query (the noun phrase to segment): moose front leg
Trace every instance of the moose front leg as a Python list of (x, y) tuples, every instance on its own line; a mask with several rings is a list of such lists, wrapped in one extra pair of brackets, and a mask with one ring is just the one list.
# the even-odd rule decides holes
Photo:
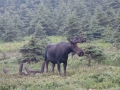
[(67, 62), (65, 63), (63, 63), (64, 72), (64, 76), (66, 76), (66, 72)]

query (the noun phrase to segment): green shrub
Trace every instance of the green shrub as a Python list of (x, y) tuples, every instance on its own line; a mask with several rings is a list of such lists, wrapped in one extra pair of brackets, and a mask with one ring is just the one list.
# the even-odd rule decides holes
[(96, 60), (94, 61), (98, 63), (98, 64), (103, 62), (104, 61), (106, 57), (105, 58), (105, 54), (103, 50), (103, 49), (100, 48), (100, 47), (92, 45), (86, 45), (88, 46), (84, 47), (84, 51), (85, 55), (87, 58), (89, 62), (90, 65), (91, 62), (89, 61), (94, 60)]
[(120, 55), (113, 53), (115, 54), (110, 54), (106, 56), (106, 60), (103, 62), (107, 65), (118, 66), (120, 66)]
[(35, 39), (37, 38), (32, 37), (29, 42), (19, 49), (20, 53), (22, 53), (22, 56), (19, 60), (19, 62), (25, 63), (26, 62), (38, 62), (39, 60), (43, 60), (44, 58), (44, 49), (47, 43), (43, 40)]

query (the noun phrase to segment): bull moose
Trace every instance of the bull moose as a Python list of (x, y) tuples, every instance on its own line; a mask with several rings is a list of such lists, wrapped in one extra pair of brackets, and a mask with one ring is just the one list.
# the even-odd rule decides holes
[(68, 55), (69, 53), (74, 52), (77, 54), (79, 55), (77, 56), (83, 56), (84, 54), (83, 50), (78, 47), (77, 44), (77, 43), (86, 41), (84, 39), (80, 40), (82, 39), (73, 38), (75, 39), (68, 39), (70, 38), (66, 39), (69, 41), (67, 42), (60, 42), (56, 44), (48, 44), (45, 49), (45, 59), (42, 65), (41, 72), (42, 74), (44, 71), (45, 63), (46, 65), (46, 72), (48, 72), (48, 65), (50, 61), (52, 64), (52, 69), (53, 73), (54, 71), (55, 64), (57, 64), (58, 72), (59, 75), (61, 75), (60, 64), (63, 63), (64, 71), (64, 77), (66, 74), (66, 69), (67, 65)]

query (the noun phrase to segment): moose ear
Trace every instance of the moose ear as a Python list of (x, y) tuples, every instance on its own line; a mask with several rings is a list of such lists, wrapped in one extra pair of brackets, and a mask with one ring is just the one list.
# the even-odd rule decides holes
[(70, 38), (68, 38), (67, 39), (70, 43)]
[(75, 44), (75, 42), (71, 39), (69, 38), (66, 39), (70, 42), (68, 43)]

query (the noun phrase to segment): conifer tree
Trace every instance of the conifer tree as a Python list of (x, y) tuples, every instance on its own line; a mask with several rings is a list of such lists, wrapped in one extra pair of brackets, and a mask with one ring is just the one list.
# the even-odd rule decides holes
[(22, 56), (19, 60), (18, 59), (19, 63), (24, 63), (28, 62), (28, 63), (41, 61), (42, 60), (44, 59), (44, 51), (46, 44), (46, 42), (42, 39), (41, 41), (36, 38), (33, 36), (32, 37), (29, 42), (19, 49), (19, 50), (22, 55)]
[(38, 38), (42, 39), (46, 37), (45, 29), (44, 31), (43, 28), (41, 24), (42, 23), (37, 23), (37, 25), (36, 25), (34, 34), (36, 38)]
[(118, 11), (115, 21), (114, 28), (115, 28), (114, 31), (115, 32), (114, 36), (115, 42), (120, 43), (120, 11)]
[(91, 61), (91, 60), (95, 60), (95, 62), (99, 63), (97, 64), (101, 63), (106, 59), (104, 51), (99, 47), (97, 46), (91, 45), (87, 45), (84, 49), (85, 56), (86, 56), (88, 61), (88, 65), (90, 65)]
[(92, 17), (90, 25), (90, 32), (89, 32), (93, 38), (94, 39), (99, 39), (103, 38), (103, 35), (105, 28), (108, 24), (108, 19), (106, 14), (102, 9), (100, 6), (96, 11), (95, 15)]
[(69, 16), (68, 19), (66, 29), (65, 35), (66, 33), (67, 37), (73, 37), (79, 35), (80, 31), (80, 27), (78, 26), (80, 26), (79, 19), (75, 14), (73, 14)]
[(43, 29), (43, 28), (40, 23), (36, 23), (38, 24), (35, 26), (35, 31), (33, 35), (28, 44), (24, 45), (21, 49), (20, 47), (20, 51), (22, 54), (22, 58), (18, 60), (20, 61), (18, 62), (23, 62), (21, 63), (28, 62), (32, 62), (30, 61), (35, 62), (37, 62), (44, 59), (45, 46), (48, 44), (49, 40), (47, 37), (47, 36), (44, 30)]

